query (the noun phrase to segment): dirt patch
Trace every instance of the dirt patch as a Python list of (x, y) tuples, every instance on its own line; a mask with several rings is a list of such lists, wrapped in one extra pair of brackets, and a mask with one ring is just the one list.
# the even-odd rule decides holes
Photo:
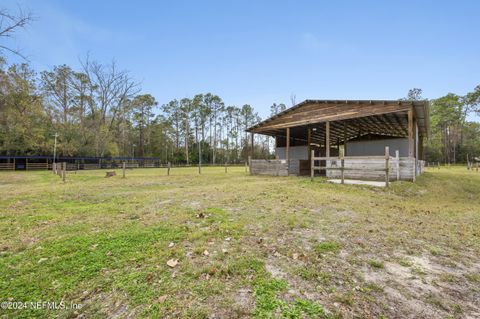
[(265, 265), (267, 271), (271, 274), (273, 278), (281, 279), (285, 279), (287, 277), (286, 273), (276, 266), (274, 265), (272, 260), (267, 260), (266, 264)]
[(246, 288), (242, 288), (238, 290), (236, 294), (234, 306), (236, 310), (236, 312), (240, 314), (245, 315), (249, 314), (254, 308), (254, 304), (255, 304), (253, 296), (253, 291), (250, 289)]
[(77, 318), (90, 318), (89, 313), (99, 313), (108, 318), (135, 318), (138, 316), (138, 312), (135, 308), (131, 308), (128, 303), (128, 295), (119, 291), (105, 292), (97, 293), (85, 291), (83, 299), (80, 303), (82, 304), (82, 314), (78, 315)]
[(452, 268), (441, 265), (426, 256), (403, 256), (403, 265), (392, 262), (385, 262), (384, 269), (378, 269), (364, 268), (364, 277), (366, 282), (375, 284), (383, 288), (384, 293), (378, 296), (384, 303), (389, 305), (389, 310), (394, 313), (403, 312), (405, 317), (436, 317), (446, 317), (452, 313), (462, 313), (467, 317), (475, 317), (480, 311), (480, 304), (471, 290), (470, 286), (462, 279), (464, 274), (475, 270), (471, 268)]

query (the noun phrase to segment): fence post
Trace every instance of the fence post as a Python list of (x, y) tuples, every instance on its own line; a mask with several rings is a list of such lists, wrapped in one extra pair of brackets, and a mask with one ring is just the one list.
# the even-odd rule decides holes
[(167, 176), (171, 175), (170, 174), (171, 163), (169, 162), (167, 162)]
[(341, 164), (341, 184), (344, 184), (344, 156), (342, 155), (340, 160)]
[(247, 173), (247, 161), (245, 161), (245, 173)]
[(67, 164), (66, 166), (67, 163), (65, 162), (61, 163), (63, 164), (63, 171), (62, 178), (63, 182), (65, 182), (66, 176), (66, 168)]
[(252, 174), (252, 167), (251, 156), (248, 156), (248, 160), (249, 172), (251, 176)]
[(122, 166), (122, 178), (125, 178), (126, 165), (125, 161), (123, 161)]
[(227, 162), (225, 162), (225, 173), (227, 173)]
[(53, 174), (56, 174), (56, 163), (54, 162), (52, 162), (52, 170)]
[(310, 162), (311, 170), (310, 174), (311, 178), (312, 183), (314, 179), (314, 150), (311, 150), (311, 164)]
[(389, 187), (389, 160), (390, 156), (389, 153), (389, 148), (387, 145), (385, 148), (385, 181), (386, 187)]
[(400, 179), (400, 161), (399, 150), (396, 150), (396, 171), (397, 169), (396, 176), (397, 174), (396, 178), (398, 182)]

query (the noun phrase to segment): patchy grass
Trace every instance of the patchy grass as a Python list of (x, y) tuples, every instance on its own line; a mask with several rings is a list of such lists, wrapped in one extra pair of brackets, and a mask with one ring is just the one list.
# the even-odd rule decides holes
[(337, 252), (340, 250), (341, 246), (339, 243), (331, 241), (327, 241), (316, 244), (314, 247), (314, 251), (315, 250), (317, 254), (323, 254), (331, 252)]
[[(49, 172), (0, 172), (0, 301), (16, 302), (61, 302), (80, 304), (81, 309), (0, 309), (0, 316), (22, 318), (76, 317), (187, 318), (226, 317), (289, 318), (372, 317), (475, 317), (480, 309), (480, 174), (458, 167), (428, 171), (414, 183), (400, 182), (387, 189), (347, 185), (332, 185), (319, 178), (312, 184), (308, 178), (247, 176), (243, 168), (231, 167), (226, 175), (223, 168), (205, 168), (200, 176), (194, 168), (173, 168), (169, 177), (163, 169), (128, 170), (126, 180), (120, 177), (104, 178), (104, 171), (88, 171), (68, 174), (66, 184)], [(166, 265), (169, 259), (179, 262), (173, 268)]]
[(368, 263), (372, 268), (381, 269), (383, 269), (385, 267), (382, 261), (371, 259), (373, 260), (369, 260)]

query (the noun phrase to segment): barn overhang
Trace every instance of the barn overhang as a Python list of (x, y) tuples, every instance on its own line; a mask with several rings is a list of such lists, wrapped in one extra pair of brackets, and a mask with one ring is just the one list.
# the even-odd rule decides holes
[[(300, 141), (306, 142), (309, 138), (311, 143), (324, 143), (327, 133), (331, 142), (343, 142), (365, 135), (380, 135), (394, 137), (409, 137), (409, 115), (414, 123), (414, 129), (420, 139), (428, 137), (429, 129), (429, 106), (428, 101), (376, 100), (307, 100), (247, 129), (247, 132), (256, 133), (277, 137), (286, 137), (287, 127), (291, 142)], [(325, 131), (328, 123), (329, 132)]]

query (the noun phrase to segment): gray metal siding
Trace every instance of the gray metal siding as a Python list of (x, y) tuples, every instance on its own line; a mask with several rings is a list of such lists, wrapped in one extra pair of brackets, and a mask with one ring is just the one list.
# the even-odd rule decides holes
[[(307, 160), (308, 158), (308, 147), (306, 146), (294, 146), (289, 148), (289, 159), (303, 160)], [(286, 159), (286, 148), (284, 147), (276, 147), (276, 157), (280, 159)]]
[(380, 156), (385, 154), (385, 147), (389, 145), (390, 156), (395, 156), (395, 151), (399, 149), (400, 157), (408, 157), (408, 138), (397, 138), (395, 139), (372, 140), (370, 141), (351, 141), (347, 142), (346, 149), (346, 156)]

